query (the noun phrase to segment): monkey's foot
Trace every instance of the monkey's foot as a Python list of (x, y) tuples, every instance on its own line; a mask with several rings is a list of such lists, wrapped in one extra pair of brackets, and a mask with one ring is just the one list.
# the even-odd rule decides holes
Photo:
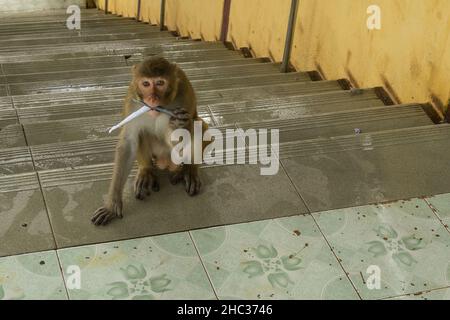
[(153, 175), (149, 173), (145, 174), (146, 173), (139, 173), (136, 179), (135, 186), (135, 195), (136, 199), (140, 200), (144, 200), (146, 196), (150, 196), (150, 187), (154, 192), (158, 192), (160, 189), (159, 183), (154, 175)]
[(122, 212), (122, 205), (121, 203), (117, 203), (111, 206), (111, 208), (103, 207), (102, 207), (96, 210), (91, 220), (95, 226), (103, 225), (106, 225), (112, 220), (116, 218), (120, 218), (121, 219), (123, 217)]
[(169, 180), (172, 185), (175, 185), (184, 180), (184, 172), (182, 171), (177, 171), (179, 172), (175, 172), (171, 174), (170, 173)]
[(191, 196), (193, 196), (199, 193), (202, 184), (199, 176), (197, 172), (197, 170), (189, 170), (189, 169), (184, 172), (184, 179), (186, 192)]

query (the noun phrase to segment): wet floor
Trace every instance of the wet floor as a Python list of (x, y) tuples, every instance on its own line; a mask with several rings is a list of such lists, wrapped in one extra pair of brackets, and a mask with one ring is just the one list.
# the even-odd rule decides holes
[[(344, 91), (341, 80), (312, 81), (308, 72), (279, 73), (279, 64), (263, 58), (245, 58), (240, 51), (230, 50), (220, 43), (176, 38), (171, 32), (160, 32), (158, 27), (101, 13), (96, 10), (84, 10), (85, 24), (80, 32), (66, 30), (64, 13), (3, 19), (0, 26), (0, 298), (83, 299), (87, 298), (288, 299), (321, 299), (450, 298), (450, 245), (448, 196), (450, 185), (449, 126), (433, 124), (420, 104), (386, 106), (379, 87)], [(133, 174), (125, 187), (124, 218), (103, 229), (91, 225), (90, 216), (104, 201), (110, 182), (117, 136), (108, 134), (107, 129), (120, 120), (123, 101), (131, 75), (131, 66), (152, 55), (160, 55), (178, 64), (190, 78), (197, 95), (199, 115), (214, 129), (279, 129), (279, 140), (263, 147), (273, 153), (278, 171), (273, 175), (261, 176), (261, 164), (202, 165), (203, 191), (194, 198), (188, 197), (181, 185), (171, 186), (165, 172), (158, 172), (162, 188), (144, 201), (133, 199)], [(74, 264), (80, 265), (86, 277), (83, 290), (68, 291), (61, 268)], [(366, 289), (367, 267), (378, 264), (386, 275), (378, 292)], [(148, 286), (144, 295), (125, 289), (132, 278), (120, 269), (139, 275)], [(44, 291), (37, 292), (26, 284), (31, 281), (46, 284)], [(430, 259), (440, 272), (432, 275), (427, 268)], [(250, 141), (243, 135), (238, 135), (239, 142)], [(113, 278), (107, 280), (98, 275), (106, 273)], [(10, 272), (18, 272), (19, 277), (9, 278)]]

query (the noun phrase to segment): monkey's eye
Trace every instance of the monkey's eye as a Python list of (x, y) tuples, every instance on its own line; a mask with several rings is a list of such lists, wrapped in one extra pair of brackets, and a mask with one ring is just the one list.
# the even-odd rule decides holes
[(163, 86), (165, 83), (165, 81), (163, 80), (158, 80), (156, 83), (157, 86)]
[(145, 81), (142, 83), (144, 87), (149, 87), (150, 86), (150, 82), (149, 81)]

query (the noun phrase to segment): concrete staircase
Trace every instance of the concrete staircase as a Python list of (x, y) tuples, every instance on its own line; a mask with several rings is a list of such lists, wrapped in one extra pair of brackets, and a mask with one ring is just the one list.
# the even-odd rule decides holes
[[(230, 50), (221, 43), (210, 43), (178, 38), (169, 32), (161, 32), (157, 27), (93, 10), (83, 10), (81, 32), (65, 29), (65, 12), (5, 18), (0, 21), (0, 241), (0, 256), (77, 245), (284, 216), (450, 192), (450, 138), (449, 126), (434, 124), (428, 115), (431, 106), (416, 104), (392, 105), (382, 88), (352, 89), (345, 80), (318, 81), (315, 72), (280, 73), (278, 64), (262, 58), (247, 58), (239, 51)], [(106, 129), (119, 121), (123, 100), (130, 78), (130, 66), (148, 56), (158, 54), (176, 62), (186, 71), (197, 92), (200, 116), (213, 127), (269, 128), (280, 129), (280, 173), (272, 177), (260, 177), (258, 165), (204, 167), (205, 192), (195, 198), (187, 198), (181, 188), (163, 185), (162, 191), (143, 204), (136, 204), (129, 191), (125, 206), (125, 219), (100, 230), (90, 225), (89, 216), (102, 202), (110, 179), (116, 135), (107, 135)]]

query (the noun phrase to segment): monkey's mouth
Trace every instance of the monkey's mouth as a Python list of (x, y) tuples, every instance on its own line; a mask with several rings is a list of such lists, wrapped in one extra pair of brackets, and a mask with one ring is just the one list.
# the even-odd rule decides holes
[(154, 94), (144, 99), (144, 101), (148, 106), (153, 107), (158, 107), (161, 101), (160, 97), (158, 95)]
[(144, 98), (144, 103), (145, 103), (150, 107), (152, 108), (149, 112), (148, 110), (148, 114), (153, 118), (155, 118), (159, 116), (160, 114), (160, 112), (155, 109), (152, 109), (155, 108), (160, 107), (160, 105), (161, 101), (159, 96), (155, 94), (151, 95), (145, 99)]

